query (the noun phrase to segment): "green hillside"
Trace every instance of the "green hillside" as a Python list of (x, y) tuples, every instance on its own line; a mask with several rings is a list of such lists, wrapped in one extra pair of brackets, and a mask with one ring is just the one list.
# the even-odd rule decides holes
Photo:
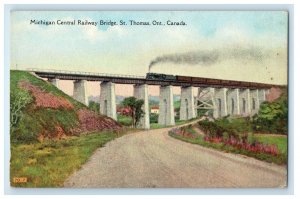
[[(79, 102), (75, 100), (48, 82), (33, 75), (28, 72), (20, 71), (10, 71), (10, 106), (11, 117), (10, 115), (11, 139), (11, 143), (30, 143), (49, 138), (59, 138), (70, 135), (78, 135), (82, 132), (91, 131), (98, 131), (104, 129), (115, 129), (121, 126), (108, 117), (98, 115)], [(94, 124), (88, 124), (89, 120), (93, 120)]]

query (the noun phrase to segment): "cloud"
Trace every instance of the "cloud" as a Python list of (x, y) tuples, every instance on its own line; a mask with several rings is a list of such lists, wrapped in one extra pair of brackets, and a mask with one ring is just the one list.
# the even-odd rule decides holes
[(127, 32), (126, 31), (126, 30), (118, 26), (115, 26), (111, 27), (104, 31), (95, 26), (84, 26), (81, 31), (83, 35), (83, 39), (84, 38), (93, 43), (98, 42), (106, 42), (115, 39), (120, 39), (120, 38), (125, 36)]

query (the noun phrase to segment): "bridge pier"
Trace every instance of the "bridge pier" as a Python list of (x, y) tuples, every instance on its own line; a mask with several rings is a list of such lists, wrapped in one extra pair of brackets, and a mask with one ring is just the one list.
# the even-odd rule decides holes
[(59, 79), (55, 78), (53, 79), (48, 79), (49, 82), (56, 87), (59, 88)]
[(158, 122), (159, 124), (168, 126), (171, 125), (175, 125), (174, 111), (173, 96), (173, 89), (172, 91), (173, 86), (160, 86), (160, 99), (159, 106), (160, 108)]
[(115, 84), (111, 82), (102, 82), (100, 85), (101, 89), (100, 94), (100, 113), (107, 116), (112, 118), (115, 120), (117, 120), (116, 109), (116, 105), (115, 88)]
[(195, 107), (193, 91), (193, 87), (181, 87), (181, 97), (180, 114), (180, 120), (188, 120), (196, 117), (195, 111)]
[(87, 81), (85, 80), (75, 80), (74, 83), (74, 88), (73, 95), (74, 99), (75, 99), (80, 102), (86, 105), (87, 107), (89, 102), (88, 103), (87, 88)]
[(240, 93), (238, 88), (234, 88), (236, 89), (228, 89), (227, 97), (228, 109), (228, 114), (231, 115), (240, 115), (240, 106), (239, 97)]
[(146, 129), (150, 129), (149, 109), (148, 91), (148, 85), (144, 84), (140, 85), (134, 85), (134, 97), (136, 97), (138, 99), (142, 99), (144, 100), (144, 104), (142, 108), (144, 112), (144, 116), (141, 118), (139, 124), (138, 122), (138, 127), (141, 128)]
[(266, 89), (259, 89), (258, 91), (259, 105), (263, 102), (266, 101)]
[(215, 88), (214, 91), (215, 104), (216, 106), (213, 113), (214, 118), (216, 118), (223, 117), (228, 115), (227, 106), (227, 88)]
[(240, 89), (240, 114), (243, 116), (249, 116), (251, 113), (250, 95), (250, 90), (248, 89)]
[(257, 89), (253, 89), (251, 90), (250, 91), (250, 96), (251, 100), (250, 98), (251, 104), (251, 116), (257, 113), (258, 113), (260, 104), (259, 99), (259, 90)]

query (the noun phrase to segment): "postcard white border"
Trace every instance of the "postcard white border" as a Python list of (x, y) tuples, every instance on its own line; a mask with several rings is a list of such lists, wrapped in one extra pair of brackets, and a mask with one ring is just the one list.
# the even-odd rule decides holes
[[(107, 4), (103, 5), (97, 4), (73, 5), (69, 4), (30, 4), (8, 4), (4, 6), (4, 82), (4, 167), (4, 194), (21, 195), (97, 195), (174, 195), (239, 195), (243, 194), (254, 195), (292, 195), (294, 192), (294, 109), (291, 107), (294, 107), (294, 51), (294, 7), (292, 4), (238, 4), (211, 5), (207, 4), (203, 5), (199, 4), (180, 5), (170, 4), (145, 4), (141, 5), (135, 4), (117, 4), (119, 5)], [(289, 68), (288, 72), (289, 76), (289, 131), (288, 155), (289, 157), (288, 164), (288, 188), (279, 189), (227, 189), (223, 188), (219, 189), (169, 189), (83, 189), (51, 188), (16, 188), (10, 187), (9, 179), (10, 142), (9, 137), (9, 69), (10, 55), (9, 51), (10, 47), (9, 39), (10, 35), (9, 29), (10, 23), (10, 11), (15, 10), (40, 10), (54, 10), (52, 11), (65, 10), (81, 11), (122, 10), (171, 10), (185, 10), (189, 11), (194, 10), (257, 10), (265, 11), (274, 10), (285, 10), (289, 12)]]

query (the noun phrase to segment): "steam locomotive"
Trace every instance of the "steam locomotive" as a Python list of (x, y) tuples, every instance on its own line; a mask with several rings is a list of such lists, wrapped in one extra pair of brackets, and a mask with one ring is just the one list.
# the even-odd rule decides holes
[(167, 81), (171, 81), (172, 82), (177, 80), (176, 76), (172, 75), (165, 74), (153, 73), (147, 73), (146, 78), (146, 79), (151, 80)]
[(266, 84), (250, 82), (237, 81), (229, 80), (224, 80), (208, 78), (196, 77), (185, 76), (181, 76), (175, 75), (177, 76), (167, 74), (153, 73), (147, 73), (146, 78), (148, 80), (154, 80), (171, 82), (175, 82), (192, 83), (206, 84), (213, 85), (224, 85), (242, 87), (259, 87), (263, 88), (266, 87), (270, 87), (270, 85)]

